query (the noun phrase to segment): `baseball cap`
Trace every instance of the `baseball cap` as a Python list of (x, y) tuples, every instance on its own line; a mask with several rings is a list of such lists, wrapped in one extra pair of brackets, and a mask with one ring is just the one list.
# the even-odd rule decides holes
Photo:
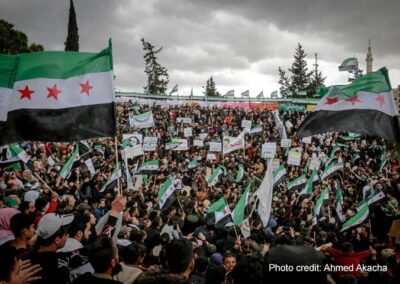
[(74, 219), (74, 215), (71, 214), (67, 215), (59, 215), (54, 213), (51, 213), (44, 215), (40, 220), (36, 231), (38, 236), (43, 239), (47, 239), (51, 237), (63, 226), (70, 224)]

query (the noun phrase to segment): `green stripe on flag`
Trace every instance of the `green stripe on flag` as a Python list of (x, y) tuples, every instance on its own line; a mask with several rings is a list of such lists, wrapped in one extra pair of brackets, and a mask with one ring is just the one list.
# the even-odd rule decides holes
[(17, 57), (16, 56), (0, 54), (0, 87), (9, 88), (10, 90), (13, 86), (14, 80), (17, 61)]
[(369, 207), (367, 203), (365, 203), (353, 217), (343, 224), (341, 232), (350, 228), (361, 224), (368, 218), (369, 212)]
[(39, 78), (44, 78), (65, 79), (89, 73), (93, 73), (104, 72), (112, 70), (111, 48), (107, 48), (98, 53), (72, 52), (53, 51), (18, 54), (18, 69), (15, 80), (18, 81)]
[(73, 153), (66, 163), (64, 165), (60, 171), (60, 176), (65, 179), (67, 177), (71, 170), (73, 163), (79, 159), (79, 148), (77, 144)]
[(222, 196), (219, 200), (210, 205), (210, 206), (207, 211), (207, 213), (220, 212), (224, 211), (225, 206), (228, 205), (226, 199), (223, 197)]
[(233, 211), (233, 220), (235, 225), (239, 225), (243, 223), (245, 213), (245, 209), (247, 205), (248, 201), (248, 197), (250, 189), (251, 184), (250, 181), (245, 190), (235, 207)]

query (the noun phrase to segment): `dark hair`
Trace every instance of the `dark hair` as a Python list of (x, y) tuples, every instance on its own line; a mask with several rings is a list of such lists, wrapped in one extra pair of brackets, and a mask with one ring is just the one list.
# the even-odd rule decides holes
[(70, 225), (69, 223), (68, 225), (61, 226), (60, 228), (55, 234), (50, 237), (46, 239), (43, 239), (39, 237), (35, 245), (36, 248), (39, 248), (40, 246), (47, 247), (51, 245), (57, 237), (61, 237), (60, 238), (64, 236), (64, 234), (68, 233), (68, 232)]
[(263, 260), (257, 256), (253, 255), (251, 256), (245, 256), (241, 257), (239, 261), (234, 268), (230, 276), (234, 279), (234, 282), (238, 284), (245, 283), (262, 283), (263, 279)]
[(0, 261), (1, 265), (0, 266), (0, 281), (6, 281), (6, 282), (10, 281), (11, 273), (13, 270), (16, 264), (16, 259), (15, 254), (16, 256), (16, 251), (15, 247), (7, 245), (4, 245), (0, 246)]
[(69, 229), (69, 233), (70, 237), (75, 237), (79, 231), (80, 231), (84, 232), (86, 228), (87, 223), (90, 222), (90, 216), (86, 214), (76, 214), (74, 219)]
[(193, 252), (191, 244), (186, 240), (183, 239), (179, 240), (173, 240), (167, 245), (166, 250), (166, 257), (167, 265), (171, 273), (183, 273), (188, 267), (190, 263), (193, 259)]
[(140, 258), (145, 256), (146, 252), (146, 247), (143, 245), (135, 243), (133, 243), (131, 244), (125, 248), (124, 258), (124, 262), (128, 264), (133, 265), (138, 264), (138, 262)]
[(35, 203), (35, 207), (37, 211), (41, 212), (46, 205), (47, 205), (48, 201), (45, 199), (40, 197), (36, 199)]
[(206, 283), (209, 284), (219, 284), (224, 283), (225, 277), (225, 268), (222, 266), (218, 266), (214, 264), (210, 264), (207, 270), (206, 275)]
[(90, 263), (94, 269), (95, 272), (100, 273), (104, 273), (111, 265), (112, 260), (116, 254), (116, 249), (113, 243), (112, 239), (102, 236), (97, 239), (90, 245), (88, 250), (89, 258)]
[(208, 266), (208, 259), (202, 255), (195, 260), (195, 271), (198, 273), (203, 273), (207, 270)]
[(25, 214), (26, 213), (19, 213), (15, 215), (10, 219), (10, 226), (11, 230), (16, 238), (21, 236), (22, 234), (22, 230), (25, 229), (29, 229), (32, 224), (34, 224), (35, 219), (33, 216)]
[(29, 206), (30, 202), (28, 201), (22, 201), (19, 205), (18, 209), (20, 212), (24, 212), (25, 210), (29, 209)]
[(163, 274), (156, 271), (151, 271), (151, 270), (144, 273), (140, 274), (138, 278), (136, 279), (134, 283), (139, 284), (184, 284), (188, 283), (186, 279), (183, 277), (177, 275), (167, 274)]
[(161, 233), (160, 239), (160, 243), (162, 246), (166, 246), (169, 242), (170, 241), (170, 237), (168, 233), (163, 233), (162, 235)]
[(344, 242), (343, 244), (342, 242), (342, 248), (343, 252), (351, 252), (353, 251), (353, 247), (352, 243), (348, 242)]
[(135, 242), (139, 242), (143, 240), (143, 238), (145, 235), (145, 231), (136, 229), (133, 229), (130, 233), (129, 237), (131, 241)]

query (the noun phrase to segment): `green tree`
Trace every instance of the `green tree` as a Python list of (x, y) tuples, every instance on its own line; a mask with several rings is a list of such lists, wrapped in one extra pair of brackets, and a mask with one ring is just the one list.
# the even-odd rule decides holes
[(311, 76), (313, 72), (308, 71), (307, 63), (305, 59), (307, 55), (302, 47), (302, 45), (298, 42), (298, 46), (295, 51), (294, 57), (294, 61), (291, 68), (289, 70), (291, 73), (291, 83), (289, 89), (293, 92), (304, 91), (308, 90), (309, 85)]
[(324, 85), (324, 81), (326, 80), (326, 75), (325, 77), (323, 76), (321, 71), (319, 71), (318, 66), (319, 68), (318, 59), (318, 55), (319, 54), (315, 53), (315, 57), (314, 70), (310, 79), (310, 82), (308, 88), (307, 88), (310, 94), (315, 95), (317, 90), (322, 86)]
[(68, 25), (68, 31), (67, 38), (65, 44), (65, 51), (79, 51), (79, 39), (78, 28), (76, 20), (76, 16), (74, 7), (73, 0), (70, 0), (69, 18)]
[(145, 41), (143, 37), (142, 39), (141, 39), (145, 53), (144, 57), (145, 61), (145, 68), (144, 72), (146, 73), (147, 77), (147, 85), (146, 89), (148, 94), (165, 94), (169, 80), (167, 69), (159, 64), (158, 61), (157, 55), (162, 49), (162, 47), (156, 50), (155, 51), (155, 46)]
[(208, 79), (206, 83), (206, 87), (205, 91), (207, 95), (208, 96), (213, 97), (217, 97), (222, 95), (217, 91), (215, 82), (212, 76), (211, 76), (209, 80)]
[(33, 43), (28, 47), (28, 38), (25, 33), (18, 30), (14, 29), (14, 25), (0, 18), (0, 53), (7, 54), (14, 54), (27, 52), (38, 51), (43, 51), (44, 49), (42, 45)]
[(290, 86), (290, 81), (286, 75), (286, 73), (280, 66), (278, 69), (279, 76), (279, 80), (278, 82), (280, 85), (280, 92), (283, 97), (287, 97)]

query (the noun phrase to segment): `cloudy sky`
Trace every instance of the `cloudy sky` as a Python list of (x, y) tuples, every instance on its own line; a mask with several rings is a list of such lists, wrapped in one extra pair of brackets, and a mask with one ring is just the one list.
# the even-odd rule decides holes
[[(338, 71), (337, 66), (344, 59), (351, 56), (358, 56), (361, 69), (365, 69), (365, 58), (369, 38), (372, 42), (375, 69), (385, 66), (389, 69), (392, 85), (400, 85), (400, 0), (335, 0), (196, 0), (74, 0), (79, 30), (81, 51), (96, 51), (105, 47), (110, 36), (113, 42), (116, 82), (117, 91), (142, 91), (146, 83), (141, 37), (164, 50), (159, 54), (159, 62), (169, 69), (170, 81), (169, 88), (178, 83), (180, 95), (188, 94), (192, 86), (196, 95), (201, 95), (202, 87), (211, 75), (215, 78), (218, 90), (222, 93), (234, 88), (236, 95), (250, 88), (250, 96), (255, 96), (262, 90), (268, 95), (278, 87), (277, 67), (289, 68), (293, 61), (294, 49), (300, 41), (308, 54), (308, 62), (311, 69), (314, 61), (314, 53), (318, 53), (320, 68), (327, 77), (327, 85), (346, 83), (348, 74)], [(5, 19), (27, 34), (30, 41), (43, 44), (46, 50), (63, 50), (67, 32), (69, 0), (0, 0), (0, 17)]]

